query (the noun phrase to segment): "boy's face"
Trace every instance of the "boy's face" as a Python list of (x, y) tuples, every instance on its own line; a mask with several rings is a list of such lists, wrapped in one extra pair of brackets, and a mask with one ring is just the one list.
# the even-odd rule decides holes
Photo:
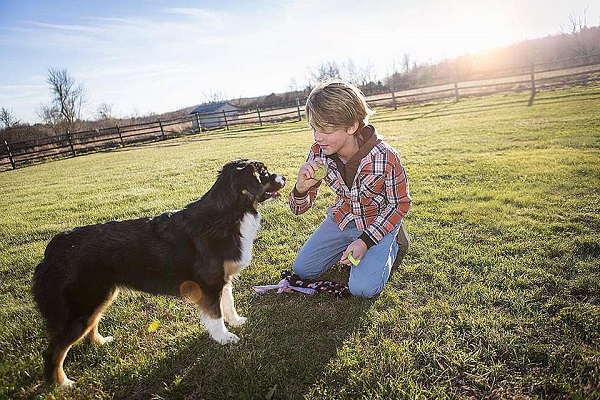
[(358, 123), (349, 128), (337, 128), (333, 131), (323, 132), (318, 129), (314, 128), (314, 139), (328, 157), (336, 153), (341, 156), (351, 156), (356, 150), (357, 141), (354, 135), (358, 127)]

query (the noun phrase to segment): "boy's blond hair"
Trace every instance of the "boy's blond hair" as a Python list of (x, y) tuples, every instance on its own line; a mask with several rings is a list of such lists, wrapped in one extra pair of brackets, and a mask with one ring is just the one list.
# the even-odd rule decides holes
[(368, 122), (368, 118), (375, 113), (368, 105), (363, 94), (356, 86), (339, 79), (334, 79), (320, 82), (311, 92), (307, 99), (306, 108), (306, 113), (309, 125), (314, 129), (327, 133), (339, 129), (348, 129), (357, 122), (359, 123), (358, 133)]

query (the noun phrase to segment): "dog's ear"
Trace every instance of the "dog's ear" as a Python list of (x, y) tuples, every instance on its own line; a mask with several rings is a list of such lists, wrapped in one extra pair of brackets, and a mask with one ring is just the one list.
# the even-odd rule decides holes
[(247, 159), (239, 159), (241, 160), (236, 160), (237, 165), (238, 164), (236, 168), (238, 170), (242, 170), (252, 165)]
[(257, 169), (256, 163), (252, 161), (248, 160), (240, 160), (235, 168), (239, 171), (245, 170), (251, 168), (251, 170), (250, 170), (256, 179), (259, 183), (262, 183), (259, 171)]

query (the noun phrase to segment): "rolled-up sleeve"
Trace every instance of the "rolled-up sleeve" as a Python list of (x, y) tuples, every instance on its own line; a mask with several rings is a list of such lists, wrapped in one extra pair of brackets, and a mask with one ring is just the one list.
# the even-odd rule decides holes
[(318, 188), (320, 185), (320, 183), (310, 188), (308, 192), (302, 195), (297, 192), (296, 188), (293, 189), (289, 196), (289, 205), (292, 212), (296, 215), (302, 214), (310, 209), (314, 203), (318, 192)]
[[(289, 196), (288, 201), (291, 211), (296, 215), (302, 214), (310, 209), (314, 203), (318, 193), (321, 182), (320, 180), (319, 182), (309, 189), (308, 193), (301, 194), (296, 190), (295, 186)], [(306, 160), (307, 162), (314, 160), (317, 156), (316, 152), (318, 151), (318, 147), (314, 143), (310, 150)]]

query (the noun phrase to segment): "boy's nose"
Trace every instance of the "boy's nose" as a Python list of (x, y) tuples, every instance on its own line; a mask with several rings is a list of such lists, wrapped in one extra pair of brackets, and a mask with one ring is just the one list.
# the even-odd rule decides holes
[(316, 142), (320, 142), (322, 139), (322, 135), (316, 130), (314, 130), (314, 139)]

